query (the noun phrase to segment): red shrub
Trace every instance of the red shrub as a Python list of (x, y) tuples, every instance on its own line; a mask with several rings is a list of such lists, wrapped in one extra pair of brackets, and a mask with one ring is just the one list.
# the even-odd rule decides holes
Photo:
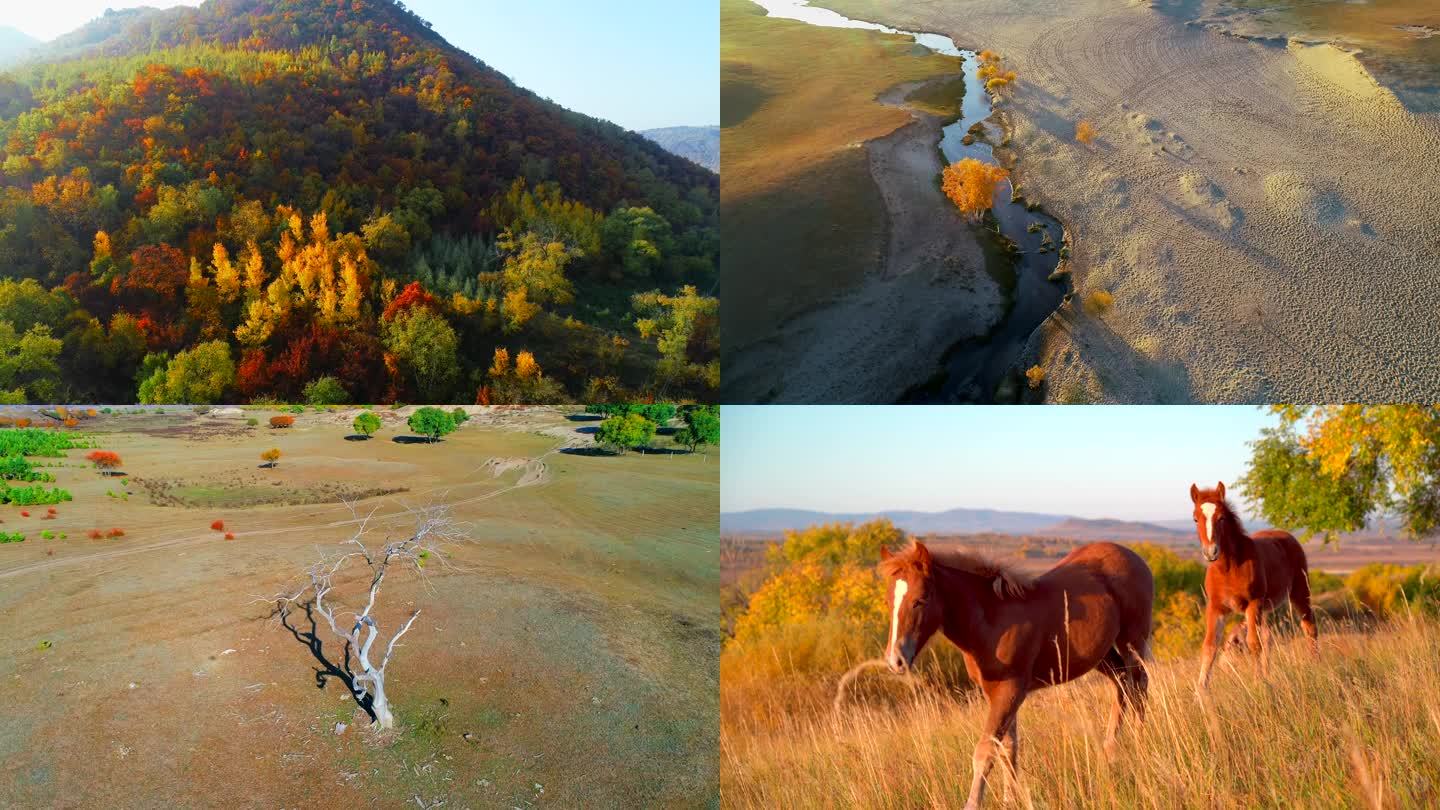
[(106, 470), (120, 466), (121, 462), (120, 456), (116, 453), (112, 451), (100, 450), (96, 450), (86, 455), (86, 459), (94, 463), (97, 469)]
[(287, 415), (272, 416), (269, 422), (271, 428), (288, 428), (292, 426), (295, 420), (293, 416)]
[(23, 517), (29, 517), (30, 515), (29, 511), (27, 510), (22, 510), (19, 514)]
[(224, 539), (228, 541), (235, 539), (235, 535), (231, 532), (226, 532)]
[(210, 526), (211, 529), (217, 531), (224, 531), (224, 520), (214, 520)]
[(111, 528), (108, 533), (107, 536), (112, 538), (124, 536), (125, 534), (124, 530), (119, 528)]
[(51, 515), (57, 514), (57, 509), (53, 506), (47, 508), (47, 513)]
[(89, 539), (100, 539), (103, 535), (102, 531), (95, 529), (93, 529), (88, 532)]

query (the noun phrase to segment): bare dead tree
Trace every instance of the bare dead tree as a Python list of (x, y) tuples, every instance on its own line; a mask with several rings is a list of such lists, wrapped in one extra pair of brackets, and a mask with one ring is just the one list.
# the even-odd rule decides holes
[[(429, 563), (450, 566), (445, 548), (465, 538), (462, 528), (450, 518), (447, 507), (439, 506), (408, 510), (414, 518), (413, 529), (398, 541), (387, 538), (378, 548), (367, 545), (365, 540), (374, 511), (361, 518), (351, 503), (351, 510), (360, 523), (352, 537), (341, 543), (341, 553), (324, 557), (309, 567), (303, 576), (304, 582), (297, 590), (278, 594), (265, 600), (275, 602), (277, 613), (283, 617), (293, 605), (301, 605), (323, 617), (333, 634), (345, 644), (346, 652), (356, 651), (360, 672), (353, 675), (352, 695), (361, 705), (368, 695), (377, 727), (384, 729), (393, 728), (393, 718), (385, 691), (386, 671), (399, 641), (410, 629), (421, 612), (417, 608), (390, 638), (378, 666), (372, 662), (371, 653), (382, 631), (373, 615), (385, 578), (393, 572), (411, 571), (425, 581), (425, 566)], [(363, 610), (349, 612), (339, 602), (335, 592), (339, 581), (356, 579), (350, 572), (363, 564), (368, 569), (369, 583)], [(349, 614), (354, 619), (346, 632), (336, 617)]]

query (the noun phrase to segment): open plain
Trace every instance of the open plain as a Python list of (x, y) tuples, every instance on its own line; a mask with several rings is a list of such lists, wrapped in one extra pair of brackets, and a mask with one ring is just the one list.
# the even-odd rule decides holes
[[(0, 805), (7, 806), (610, 806), (717, 806), (718, 453), (603, 454), (592, 444), (593, 421), (572, 409), (471, 409), (465, 425), (433, 445), (408, 434), (405, 409), (376, 409), (383, 426), (370, 440), (351, 435), (352, 408), (299, 414), (292, 429), (271, 430), (264, 409), (144, 409), (97, 415), (78, 428), (92, 445), (119, 453), (128, 484), (90, 468), (81, 449), (36, 463), (74, 496), (46, 520), (44, 507), (0, 506), (1, 528), (27, 538), (0, 548)], [(296, 609), (281, 623), (271, 596), (295, 585), (306, 567), (356, 533), (360, 518), (371, 516), (366, 540), (395, 539), (414, 525), (412, 509), (446, 505), (468, 539), (424, 567), (425, 578), (391, 572), (375, 611), (384, 639), (416, 608), (422, 613), (396, 650), (385, 685), (397, 718), (394, 731), (379, 733), (322, 659), (343, 669), (343, 646)], [(367, 582), (341, 580), (333, 601), (357, 611)], [(276, 466), (261, 468), (259, 454), (273, 446), (283, 452)]]

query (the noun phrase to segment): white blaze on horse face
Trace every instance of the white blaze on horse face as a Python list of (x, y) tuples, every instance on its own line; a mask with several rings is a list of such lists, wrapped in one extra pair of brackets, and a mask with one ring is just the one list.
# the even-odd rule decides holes
[(1205, 545), (1210, 546), (1216, 545), (1213, 532), (1214, 521), (1217, 505), (1211, 502), (1207, 502), (1200, 505), (1201, 510), (1206, 519), (1206, 530)]
[(894, 590), (894, 599), (892, 611), (892, 621), (889, 642), (887, 646), (887, 660), (893, 660), (897, 652), (898, 619), (901, 606), (908, 587), (907, 581), (903, 579), (897, 579)]

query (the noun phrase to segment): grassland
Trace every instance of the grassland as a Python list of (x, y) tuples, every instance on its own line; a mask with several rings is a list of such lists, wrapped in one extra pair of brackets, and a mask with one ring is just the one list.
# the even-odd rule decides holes
[[(895, 85), (959, 72), (959, 60), (931, 53), (901, 36), (861, 30), (819, 28), (799, 22), (767, 18), (762, 8), (743, 0), (723, 0), (721, 6), (722, 158), (727, 174), (722, 189), (723, 272), (729, 297), (724, 322), (726, 352), (772, 337), (779, 324), (856, 286), (866, 274), (878, 270), (885, 247), (886, 209), (861, 146), (912, 121), (905, 108), (880, 104), (876, 98)], [(926, 95), (916, 105), (927, 112), (954, 113), (938, 96)]]
[[(99, 417), (82, 425), (97, 446), (120, 453), (128, 477), (168, 482), (163, 491), (186, 497), (151, 499), (145, 487), (98, 475), (74, 450), (47, 471), (76, 496), (51, 521), (4, 506), (2, 527), (28, 536), (0, 549), (0, 806), (435, 806), (717, 806), (717, 454), (593, 456), (588, 423), (562, 409), (482, 409), (439, 444), (401, 443), (407, 411), (379, 410), (385, 424), (373, 440), (347, 440), (353, 412), (305, 413), (290, 430), (269, 431), (266, 412), (221, 409), (202, 415), (172, 410)], [(337, 679), (317, 677), (317, 658), (259, 602), (356, 529), (354, 517), (337, 499), (376, 487), (405, 490), (359, 501), (382, 535), (406, 530), (406, 507), (446, 502), (474, 541), (455, 547), (454, 570), (434, 566), (427, 585), (412, 577), (387, 582), (378, 618), (385, 630), (419, 607), (424, 613), (396, 652), (386, 685), (398, 718), (396, 734), (375, 734)], [(284, 452), (278, 467), (258, 471), (259, 453), (272, 446)], [(252, 478), (259, 476), (284, 497), (256, 500)], [(88, 540), (90, 529), (123, 528), (123, 537)], [(339, 661), (342, 650), (321, 632), (326, 657)], [(210, 527), (218, 519), (235, 540)]]
[[(1196, 660), (1151, 664), (1150, 711), (1144, 728), (1122, 735), (1118, 756), (1109, 762), (1100, 750), (1114, 690), (1099, 674), (1033, 695), (1020, 711), (1020, 779), (1018, 789), (1007, 784), (1002, 767), (992, 771), (987, 807), (1081, 808), (1434, 807), (1440, 797), (1440, 625), (1431, 619), (1405, 618), (1368, 633), (1345, 632), (1323, 621), (1318, 660), (1294, 637), (1281, 639), (1272, 653), (1269, 677), (1263, 677), (1253, 660), (1226, 652), (1214, 674), (1206, 705), (1195, 697)], [(722, 792), (729, 807), (959, 807), (968, 789), (971, 755), (985, 712), (983, 698), (925, 688), (915, 697), (904, 689), (871, 690), (872, 699), (851, 702), (836, 713), (823, 701), (809, 701), (804, 711), (756, 710), (792, 698), (778, 679), (745, 677), (744, 670), (722, 664)]]

